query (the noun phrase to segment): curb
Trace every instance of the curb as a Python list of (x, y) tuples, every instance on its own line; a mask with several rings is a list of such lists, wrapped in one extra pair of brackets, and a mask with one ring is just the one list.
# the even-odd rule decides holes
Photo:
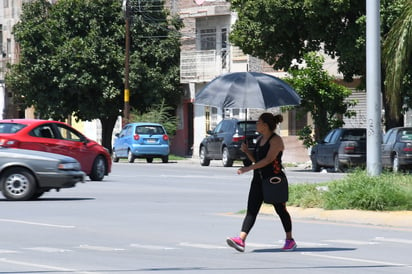
[[(383, 212), (355, 210), (326, 210), (319, 208), (309, 208), (291, 207), (287, 206), (288, 210), (292, 218), (305, 219), (320, 220), (349, 223), (354, 224), (374, 225), (395, 227), (402, 228), (412, 228), (412, 211), (387, 211)], [(264, 205), (262, 208), (261, 213), (266, 214), (273, 214), (273, 208), (269, 205)]]

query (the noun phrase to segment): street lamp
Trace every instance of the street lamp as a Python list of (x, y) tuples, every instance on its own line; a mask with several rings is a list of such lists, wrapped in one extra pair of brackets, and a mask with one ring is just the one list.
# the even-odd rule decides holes
[(130, 113), (130, 101), (129, 103), (130, 95), (129, 82), (129, 78), (130, 50), (130, 9), (129, 0), (123, 0), (122, 5), (123, 10), (125, 14), (125, 26), (126, 30), (125, 37), (125, 64), (124, 87), (124, 115), (123, 119), (124, 123), (125, 124), (129, 123)]

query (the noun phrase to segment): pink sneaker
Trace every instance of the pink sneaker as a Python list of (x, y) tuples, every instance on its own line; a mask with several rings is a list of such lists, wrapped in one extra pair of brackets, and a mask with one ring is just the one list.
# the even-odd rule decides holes
[(232, 238), (227, 238), (227, 240), (226, 241), (229, 246), (236, 249), (236, 250), (240, 252), (244, 252), (245, 248), (245, 244), (243, 240), (239, 237), (234, 237)]
[(297, 245), (295, 241), (293, 240), (295, 239), (289, 239), (291, 240), (286, 240), (284, 245), (282, 249), (284, 251), (294, 251), (296, 249)]

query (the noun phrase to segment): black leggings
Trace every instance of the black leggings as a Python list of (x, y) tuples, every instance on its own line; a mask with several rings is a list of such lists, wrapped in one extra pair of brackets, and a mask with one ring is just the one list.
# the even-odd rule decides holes
[[(263, 201), (262, 182), (259, 176), (256, 173), (253, 177), (249, 193), (247, 209), (247, 212), (242, 225), (242, 232), (249, 233), (253, 226), (255, 222)], [(291, 218), (286, 208), (286, 203), (275, 203), (273, 205), (276, 212), (280, 218), (285, 232), (291, 232), (292, 228)]]

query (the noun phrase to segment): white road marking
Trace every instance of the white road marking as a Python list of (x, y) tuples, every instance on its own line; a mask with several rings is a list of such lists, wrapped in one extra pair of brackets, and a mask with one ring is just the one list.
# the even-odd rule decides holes
[(390, 238), (380, 237), (376, 237), (374, 240), (382, 242), (390, 242), (406, 244), (412, 244), (412, 240), (403, 239), (397, 238)]
[(321, 254), (317, 254), (309, 252), (302, 252), (301, 254), (303, 255), (315, 257), (330, 259), (339, 260), (350, 261), (363, 263), (367, 263), (381, 265), (401, 266), (402, 267), (412, 267), (412, 265), (403, 264), (384, 261), (380, 261), (363, 259), (346, 257), (336, 256), (327, 255)]
[(172, 247), (163, 246), (151, 245), (135, 244), (130, 244), (131, 247), (144, 249), (157, 250), (171, 250), (176, 249), (178, 248)]
[(338, 239), (334, 240), (324, 240), (327, 242), (343, 244), (356, 245), (374, 245), (379, 244), (379, 243), (371, 241), (366, 241), (348, 240), (341, 240)]
[(65, 228), (70, 229), (75, 228), (75, 226), (67, 225), (61, 225), (45, 223), (33, 222), (26, 221), (13, 219), (0, 219), (0, 222), (7, 222), (23, 224), (32, 225), (43, 226), (59, 228)]
[(183, 242), (178, 245), (182, 246), (191, 247), (207, 249), (222, 249), (227, 247), (222, 244), (223, 245), (212, 245), (210, 244), (194, 243)]
[(35, 247), (31, 248), (23, 248), (27, 250), (32, 250), (37, 251), (51, 253), (56, 253), (71, 252), (72, 250), (63, 249), (50, 247)]
[(49, 265), (30, 263), (22, 261), (11, 260), (4, 258), (0, 258), (0, 262), (4, 264), (7, 264), (5, 263), (16, 265), (28, 267), (33, 267), (43, 269), (58, 271), (65, 272), (80, 274), (101, 274), (103, 273), (92, 271), (94, 272), (82, 271), (72, 269), (60, 267)]
[(0, 249), (0, 254), (5, 254), (18, 253), (17, 251), (11, 250)]
[(126, 249), (121, 248), (117, 248), (101, 246), (84, 245), (80, 245), (79, 248), (84, 249), (100, 251), (123, 251)]

